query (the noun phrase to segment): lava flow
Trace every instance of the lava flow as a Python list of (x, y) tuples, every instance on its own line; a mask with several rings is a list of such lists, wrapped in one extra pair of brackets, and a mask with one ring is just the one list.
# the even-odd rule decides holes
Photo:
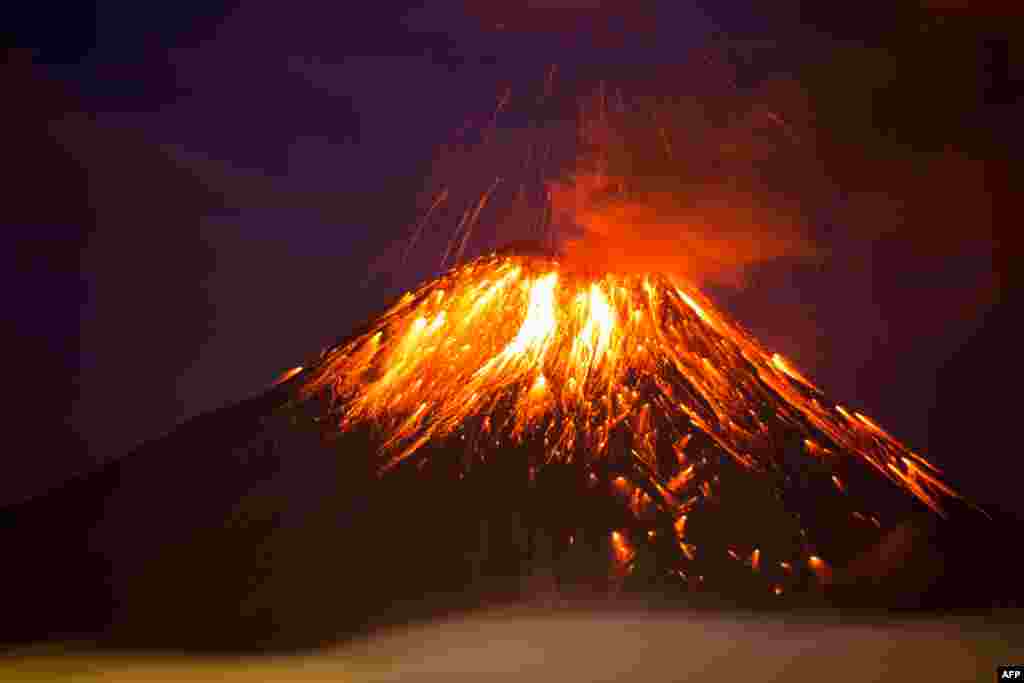
[[(593, 466), (608, 458), (617, 432), (628, 432), (627, 454), (646, 485), (642, 502), (652, 502), (678, 520), (714, 483), (691, 452), (691, 439), (699, 435), (748, 471), (768, 471), (778, 451), (771, 442), (780, 430), (800, 434), (805, 453), (830, 471), (849, 458), (861, 461), (941, 515), (943, 497), (958, 495), (942, 481), (936, 468), (889, 435), (871, 419), (828, 402), (822, 392), (781, 356), (769, 352), (693, 287), (662, 274), (606, 273), (592, 277), (562, 268), (555, 257), (492, 254), (453, 269), (404, 296), (368, 332), (330, 352), (304, 385), (307, 396), (326, 389), (339, 410), (342, 430), (368, 423), (382, 435), (385, 471), (414, 456), (428, 443), (450, 437), (462, 439), (468, 453), (481, 453), (505, 443), (542, 442), (546, 461), (574, 461)], [(835, 474), (830, 479), (841, 494), (848, 486)]]

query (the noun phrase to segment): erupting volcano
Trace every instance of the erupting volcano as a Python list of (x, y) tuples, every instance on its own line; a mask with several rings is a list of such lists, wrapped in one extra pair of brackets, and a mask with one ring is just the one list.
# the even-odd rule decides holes
[[(0, 645), (52, 645), (59, 671), (95, 666), (64, 657), (65, 643), (103, 654), (138, 652), (274, 653), (263, 676), (277, 673), (277, 653), (295, 652), (295, 671), (371, 677), (377, 674), (475, 672), (478, 664), (559, 680), (641, 678), (791, 677), (794, 662), (835, 669), (833, 657), (879, 665), (845, 672), (923, 677), (919, 654), (938, 642), (962, 662), (925, 662), (966, 681), (1012, 648), (1001, 607), (1020, 605), (1021, 523), (992, 501), (1013, 477), (998, 402), (977, 379), (1012, 356), (993, 317), (1001, 282), (987, 251), (987, 182), (972, 148), (896, 134), (965, 89), (894, 116), (933, 65), (918, 54), (904, 72), (877, 46), (817, 62), (818, 36), (807, 53), (788, 40), (694, 43), (699, 32), (672, 19), (660, 37), (638, 23), (637, 51), (553, 34), (550, 54), (531, 33), (507, 60), (498, 44), (513, 34), (463, 40), (448, 10), (395, 14), (395, 44), (380, 43), (365, 20), (337, 53), (333, 18), (305, 31), (288, 16), (282, 26), (304, 45), (254, 62), (275, 78), (240, 91), (215, 82), (236, 72), (237, 44), (216, 42), (173, 61), (193, 93), (167, 109), (128, 112), (138, 136), (85, 145), (107, 127), (73, 116), (43, 117), (76, 179), (91, 164), (98, 173), (105, 226), (76, 241), (84, 276), (74, 280), (82, 339), (80, 397), (40, 381), (25, 434), (76, 437), (37, 445), (9, 466), (53, 487), (0, 507), (5, 595)], [(96, 450), (236, 392), (253, 393), (188, 419), (123, 454)], [(25, 338), (63, 357), (78, 337), (44, 315), (45, 334)], [(208, 126), (193, 114), (219, 110), (223, 89), (237, 105)], [(918, 640), (902, 610), (932, 611)], [(973, 39), (946, 66), (982, 60)], [(235, 12), (216, 40), (245, 37)], [(944, 232), (957, 233), (927, 257), (915, 253)], [(162, 202), (180, 207), (150, 226), (153, 206)], [(276, 34), (260, 12), (254, 41)], [(970, 255), (947, 261), (943, 248), (969, 246)], [(964, 107), (941, 122), (974, 122)], [(952, 621), (961, 607), (986, 613)]]
[[(472, 471), (514, 462), (531, 484), (550, 467), (573, 472), (575, 484), (560, 490), (564, 506), (582, 505), (582, 497), (606, 495), (624, 514), (604, 522), (600, 535), (620, 579), (644, 565), (644, 573), (701, 583), (738, 566), (768, 594), (832, 580), (832, 565), (844, 566), (878, 541), (895, 515), (890, 501), (916, 501), (940, 516), (958, 496), (936, 467), (891, 436), (871, 418), (833, 402), (788, 360), (764, 347), (701, 292), (702, 280), (730, 281), (748, 265), (781, 257), (807, 258), (816, 249), (802, 234), (800, 209), (786, 199), (795, 191), (812, 194), (813, 154), (793, 128), (800, 108), (779, 114), (770, 88), (746, 98), (725, 78), (724, 88), (695, 98), (611, 98), (602, 80), (596, 96), (575, 98), (580, 111), (568, 171), (547, 164), (556, 145), (541, 134), (559, 127), (531, 127), (524, 166), (515, 134), (502, 146), (495, 142), (497, 116), (508, 108), (509, 91), (500, 97), (477, 146), (457, 147), (445, 168), (460, 180), (437, 186), (403, 253), (406, 259), (442, 203), (465, 206), (441, 264), (454, 254), (455, 266), (417, 287), (353, 337), (324, 353), (311, 367), (282, 377), (294, 391), (294, 404), (312, 406), (317, 423), (338, 433), (361, 432), (377, 455), (379, 475), (432, 463), (449, 479), (462, 480)], [(500, 226), (523, 225), (541, 239), (533, 249), (519, 243), (461, 261), (483, 211), (502, 205)], [(556, 533), (563, 548), (575, 542), (571, 522)], [(551, 107), (551, 71), (539, 104)], [(459, 199), (455, 187), (477, 187), (479, 193)], [(491, 239), (508, 240), (506, 226)]]

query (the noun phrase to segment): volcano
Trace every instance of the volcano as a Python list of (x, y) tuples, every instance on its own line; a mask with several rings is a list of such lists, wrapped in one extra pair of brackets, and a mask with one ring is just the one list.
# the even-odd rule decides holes
[(427, 282), (318, 357), (286, 373), (264, 394), (194, 419), (131, 455), (3, 512), (6, 585), (13, 589), (0, 642), (77, 638), (151, 647), (234, 649), (309, 646), (414, 615), (532, 597), (543, 584), (568, 597), (603, 600), (616, 593), (655, 596), (652, 605), (724, 599), (765, 607), (800, 604), (982, 608), (1020, 593), (1003, 563), (984, 560), (1015, 530), (962, 498), (932, 465), (861, 413), (834, 403), (787, 360), (765, 348), (690, 284), (659, 274), (586, 273), (565, 267), (554, 254), (516, 248), (483, 256)]

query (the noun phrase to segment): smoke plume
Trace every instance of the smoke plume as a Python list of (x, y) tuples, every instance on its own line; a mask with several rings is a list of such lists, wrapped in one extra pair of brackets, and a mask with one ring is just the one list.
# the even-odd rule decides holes
[(562, 230), (565, 255), (570, 268), (672, 273), (694, 282), (741, 286), (746, 272), (757, 264), (780, 259), (817, 260), (822, 254), (810, 236), (810, 217), (816, 210), (820, 189), (805, 104), (798, 87), (789, 82), (770, 83), (744, 95), (734, 89), (688, 98), (645, 98), (628, 102), (602, 96), (594, 102), (581, 127), (584, 151), (573, 176), (550, 185), (553, 212)]

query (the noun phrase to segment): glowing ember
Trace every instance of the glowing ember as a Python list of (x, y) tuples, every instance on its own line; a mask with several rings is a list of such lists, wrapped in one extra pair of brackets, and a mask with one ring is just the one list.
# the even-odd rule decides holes
[(808, 567), (818, 578), (821, 582), (826, 583), (831, 580), (831, 569), (823, 559), (812, 554), (808, 559)]
[(685, 536), (685, 527), (687, 519), (687, 516), (684, 514), (676, 521), (674, 526), (678, 536), (682, 540)]
[(623, 534), (618, 531), (613, 531), (611, 535), (611, 541), (616, 560), (621, 564), (627, 563), (633, 556), (633, 551)]

